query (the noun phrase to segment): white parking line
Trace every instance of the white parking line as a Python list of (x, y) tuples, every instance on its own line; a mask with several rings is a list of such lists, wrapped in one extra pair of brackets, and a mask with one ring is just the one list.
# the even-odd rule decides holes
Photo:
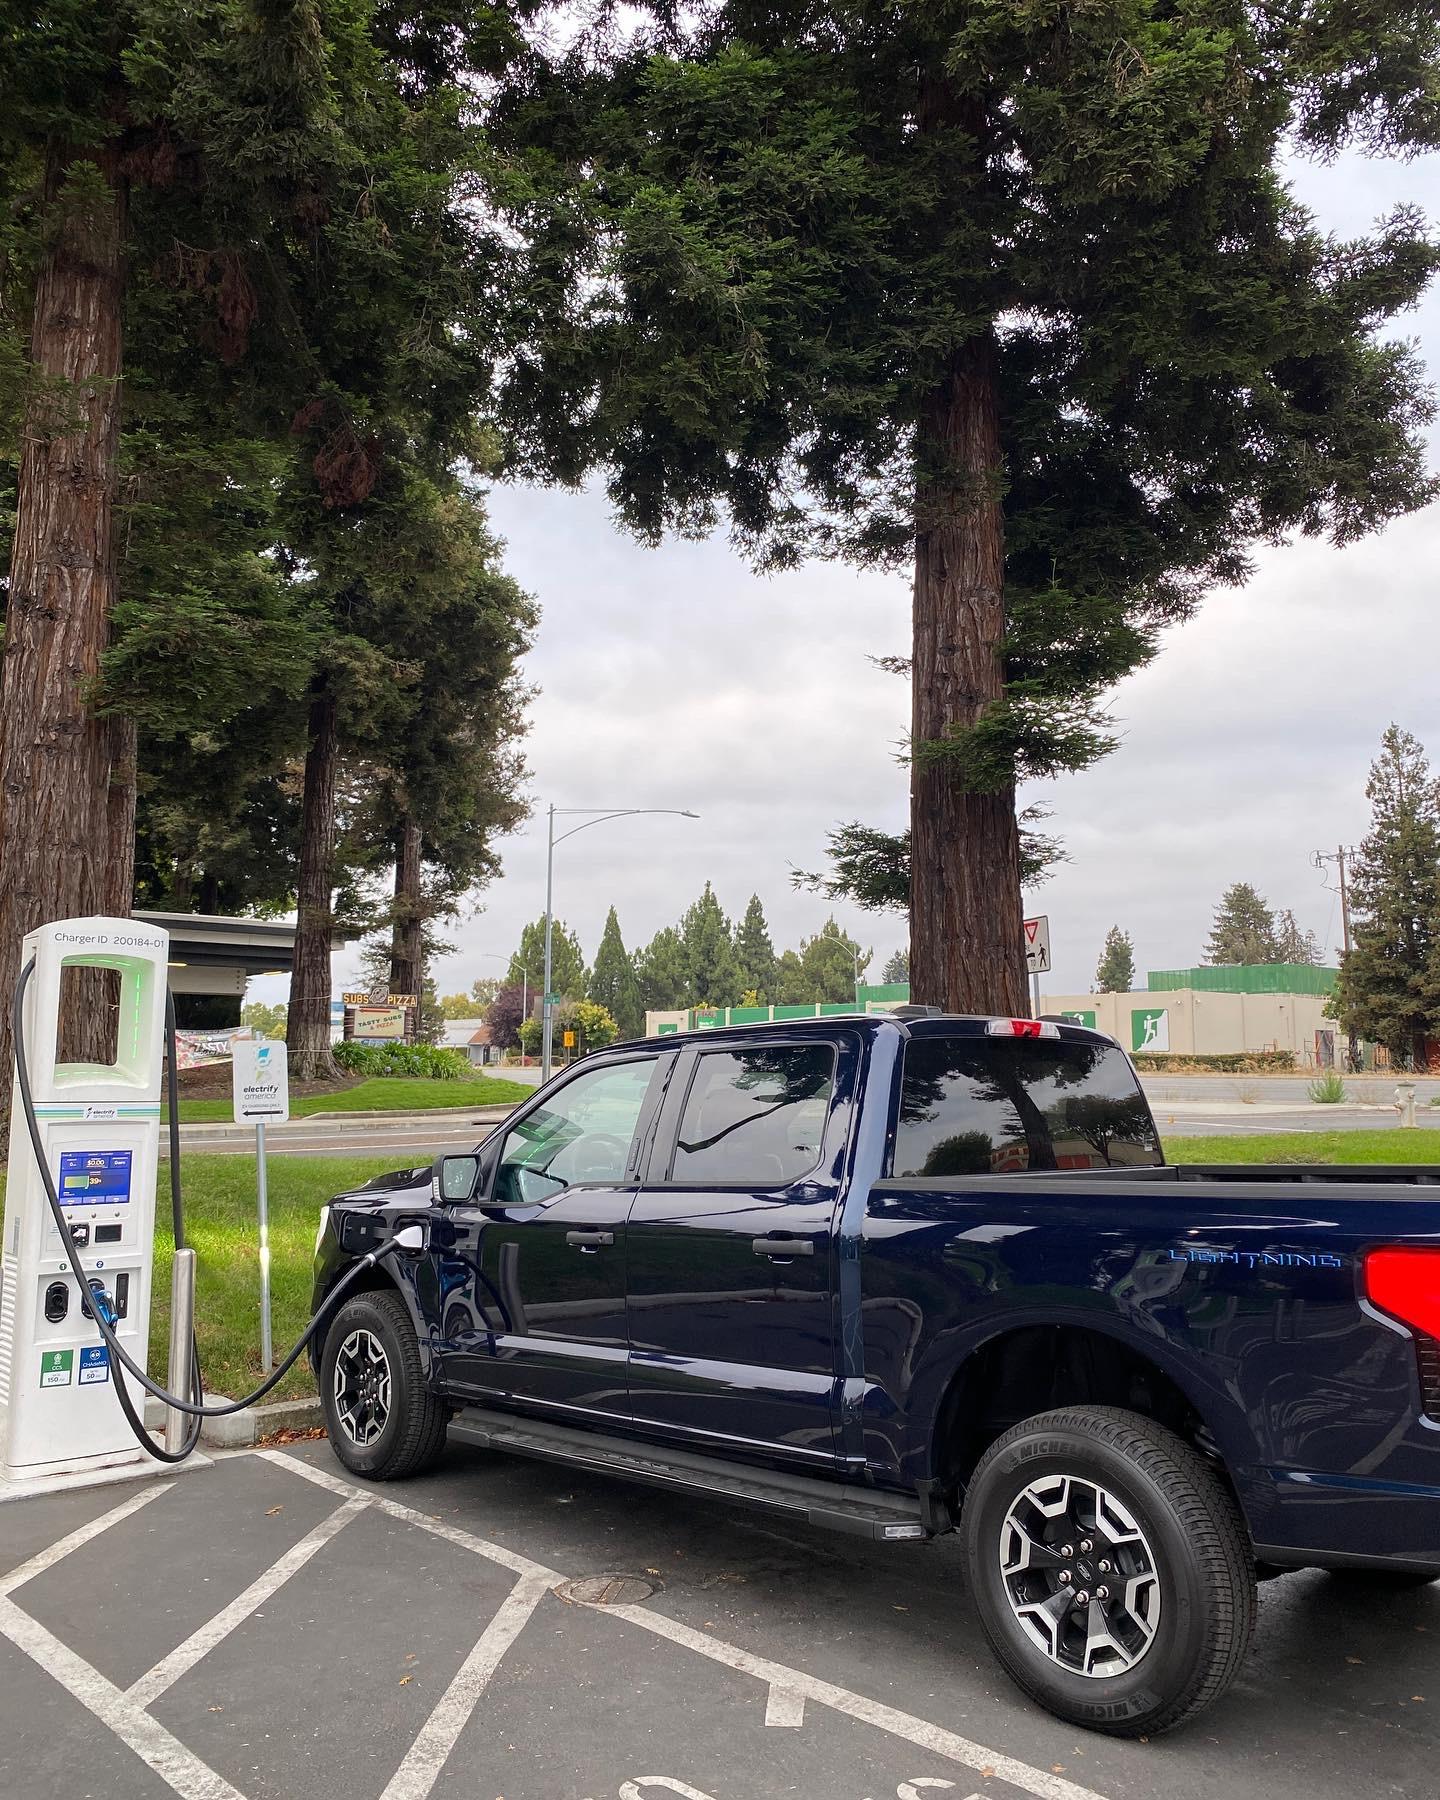
[(448, 1525), (436, 1518), (383, 1496), (362, 1489), (330, 1473), (277, 1450), (262, 1449), (253, 1453), (330, 1491), (348, 1498), (365, 1498), (380, 1511), (498, 1564), (523, 1577), (543, 1579), (552, 1585), (564, 1578), (561, 1574), (531, 1559), (472, 1533)]
[(304, 1536), (237, 1597), (129, 1687), (127, 1696), (141, 1707), (149, 1707), (272, 1596), (354, 1517), (368, 1508), (370, 1502), (364, 1497), (347, 1501)]
[(18, 1647), (67, 1692), (103, 1723), (184, 1800), (245, 1800), (243, 1796), (122, 1691), (9, 1599), (0, 1598), (0, 1632)]
[(609, 1616), (616, 1616), (734, 1669), (822, 1704), (971, 1769), (987, 1771), (1041, 1800), (1104, 1800), (1101, 1795), (1057, 1775), (1036, 1768), (889, 1706), (720, 1641), (642, 1606), (622, 1604), (592, 1608)]
[(446, 1689), (381, 1796), (381, 1800), (426, 1800), (433, 1786), (496, 1668), (544, 1597), (552, 1590), (550, 1576), (523, 1578), (506, 1599)]
[(170, 1490), (170, 1483), (142, 1488), (131, 1494), (125, 1501), (66, 1535), (0, 1578), (0, 1596), (6, 1596), (46, 1571), (67, 1556)]

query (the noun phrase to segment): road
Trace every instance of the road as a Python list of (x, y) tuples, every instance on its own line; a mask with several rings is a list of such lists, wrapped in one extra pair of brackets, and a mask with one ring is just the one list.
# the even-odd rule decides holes
[(1007, 1800), (1434, 1800), (1440, 1681), (1440, 1588), (1395, 1593), (1309, 1571), (1264, 1584), (1252, 1654), (1230, 1693), (1190, 1727), (1154, 1743), (1119, 1742), (1064, 1726), (1022, 1699), (991, 1661), (967, 1594), (958, 1540), (889, 1547), (804, 1529), (723, 1506), (456, 1446), (433, 1475), (390, 1487), (355, 1487), (321, 1441), (277, 1451), (228, 1454), (189, 1474), (0, 1505), (0, 1671), (6, 1728), (0, 1792), (8, 1800), (62, 1794), (128, 1800), (665, 1800)]

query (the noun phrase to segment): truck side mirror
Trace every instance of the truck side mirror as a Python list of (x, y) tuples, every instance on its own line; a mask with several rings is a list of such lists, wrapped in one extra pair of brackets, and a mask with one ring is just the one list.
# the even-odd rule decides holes
[(480, 1158), (473, 1154), (443, 1154), (437, 1157), (433, 1166), (432, 1185), (435, 1198), (443, 1203), (463, 1202), (470, 1199), (475, 1191), (480, 1171)]

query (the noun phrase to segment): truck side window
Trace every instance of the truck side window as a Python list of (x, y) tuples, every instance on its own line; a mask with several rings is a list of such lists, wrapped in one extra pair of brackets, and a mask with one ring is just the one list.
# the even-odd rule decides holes
[(617, 1184), (624, 1180), (635, 1130), (658, 1057), (643, 1057), (579, 1074), (541, 1106), (521, 1120), (506, 1134), (496, 1175), (494, 1203), (504, 1205), (551, 1198), (574, 1183)]
[(917, 1036), (907, 1043), (894, 1160), (895, 1176), (932, 1176), (1159, 1165), (1163, 1159), (1150, 1111), (1127, 1057), (1115, 1046), (1085, 1042), (967, 1036)]
[(786, 1186), (808, 1173), (819, 1161), (834, 1083), (834, 1050), (828, 1045), (799, 1045), (705, 1052), (699, 1057), (680, 1123), (671, 1179), (680, 1182), (762, 1187)]

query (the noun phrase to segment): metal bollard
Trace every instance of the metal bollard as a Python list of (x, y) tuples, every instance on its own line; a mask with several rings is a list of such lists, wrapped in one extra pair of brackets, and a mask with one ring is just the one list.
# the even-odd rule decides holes
[(1395, 1091), (1395, 1104), (1401, 1127), (1416, 1127), (1416, 1087), (1415, 1082), (1398, 1082)]
[[(175, 1251), (172, 1273), (168, 1376), (167, 1386), (171, 1393), (191, 1399), (192, 1348), (196, 1259), (194, 1249), (185, 1248)], [(173, 1408), (166, 1408), (165, 1449), (173, 1455), (182, 1448), (189, 1420), (187, 1415)]]

